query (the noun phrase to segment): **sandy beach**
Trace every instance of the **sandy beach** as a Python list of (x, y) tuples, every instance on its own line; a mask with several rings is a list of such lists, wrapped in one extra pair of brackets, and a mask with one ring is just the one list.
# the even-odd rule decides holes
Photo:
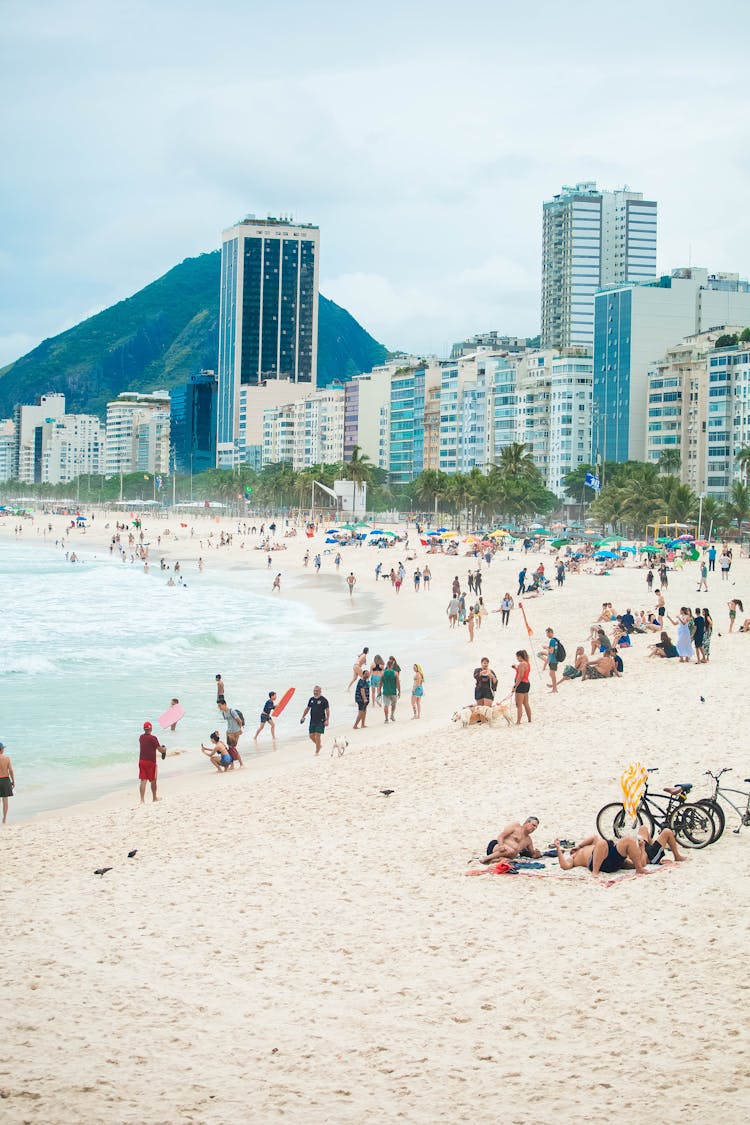
[[(612, 1121), (620, 1114), (745, 1121), (750, 1105), (746, 970), (750, 827), (724, 837), (679, 865), (609, 884), (582, 871), (464, 879), (467, 863), (506, 822), (539, 816), (538, 845), (590, 835), (600, 806), (620, 798), (619, 774), (634, 759), (658, 768), (653, 787), (688, 781), (707, 794), (705, 770), (732, 767), (734, 783), (750, 775), (745, 735), (749, 635), (727, 635), (727, 598), (750, 593), (750, 562), (735, 557), (729, 583), (712, 574), (701, 600), (716, 620), (708, 666), (647, 659), (648, 636), (634, 639), (621, 680), (567, 684), (553, 697), (535, 665), (532, 670), (532, 725), (459, 728), (450, 715), (473, 695), (472, 670), (486, 653), (508, 694), (516, 648), (541, 648), (547, 624), (564, 640), (570, 661), (606, 599), (621, 608), (649, 606), (643, 570), (631, 564), (606, 576), (571, 574), (564, 587), (524, 603), (534, 635), (530, 643), (517, 608), (506, 630), (492, 612), (470, 646), (465, 628), (449, 632), (445, 611), (454, 574), (464, 581), (472, 560), (417, 552), (400, 595), (373, 575), (376, 561), (396, 565), (400, 552), (346, 548), (340, 574), (324, 555), (322, 592), (301, 557), (324, 546), (299, 534), (274, 559), (285, 597), (310, 604), (373, 652), (386, 650), (392, 630), (429, 629), (430, 647), (418, 656), (427, 676), (421, 721), (410, 719), (410, 665), (402, 658), (403, 695), (392, 727), (373, 709), (364, 732), (351, 730), (356, 710), (337, 707), (319, 759), (305, 739), (253, 760), (251, 716), (242, 746), (247, 768), (229, 775), (160, 771), (160, 803), (137, 806), (137, 722), (133, 726), (133, 786), (99, 801), (20, 823), (13, 817), (3, 831), (2, 894), (5, 961), (0, 1121), (52, 1125), (305, 1122), (488, 1123)], [(196, 582), (198, 556), (207, 568), (267, 567), (266, 554), (247, 545), (205, 549), (206, 529), (237, 531), (229, 520), (200, 523), (192, 540), (176, 519), (164, 522), (179, 536), (150, 557), (162, 554)], [(485, 603), (495, 611), (506, 589), (515, 595), (521, 555), (505, 552), (483, 569)], [(696, 603), (697, 565), (670, 575), (667, 612)], [(105, 550), (111, 534), (100, 514), (84, 535), (71, 536), (70, 550)], [(321, 681), (343, 691), (351, 668), (328, 668), (321, 653)], [(429, 560), (433, 589), (414, 593), (411, 572)], [(349, 738), (344, 757), (329, 756), (334, 734)], [(293, 705), (297, 724), (310, 687), (300, 684)], [(431, 645), (449, 671), (431, 679)], [(351, 600), (344, 584), (349, 569), (358, 577)], [(38, 522), (24, 525), (24, 540), (37, 540)], [(13, 537), (13, 521), (4, 522), (0, 537)], [(9, 745), (21, 789), (20, 758)]]

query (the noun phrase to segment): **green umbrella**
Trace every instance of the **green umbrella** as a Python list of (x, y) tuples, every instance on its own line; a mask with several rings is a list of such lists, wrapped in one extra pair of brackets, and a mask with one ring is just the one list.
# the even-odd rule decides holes
[(348, 523), (341, 525), (340, 531), (341, 530), (353, 531), (356, 530), (356, 525), (351, 523)]
[(363, 528), (368, 528), (371, 526), (365, 521), (360, 520), (356, 522), (355, 527), (360, 529)]
[(660, 544), (670, 544), (673, 540), (671, 536), (661, 537), (657, 538), (656, 542)]
[(640, 548), (640, 552), (649, 553), (661, 553), (659, 548), (653, 545), (645, 545)]
[(558, 548), (569, 543), (571, 541), (567, 538), (559, 538), (551, 541), (551, 546), (557, 549)]

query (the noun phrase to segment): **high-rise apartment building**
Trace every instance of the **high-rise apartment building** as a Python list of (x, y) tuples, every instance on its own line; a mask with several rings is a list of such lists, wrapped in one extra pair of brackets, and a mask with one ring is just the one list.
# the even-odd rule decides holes
[(73, 415), (65, 413), (65, 395), (55, 393), (39, 396), (34, 405), (17, 405), (14, 411), (13, 436), (12, 475), (20, 481), (27, 483), (65, 483), (83, 475), (96, 475), (104, 473), (105, 441), (105, 430), (100, 420), (94, 415)]
[(543, 248), (541, 348), (566, 348), (572, 346), (593, 347), (594, 313), (594, 295), (602, 286), (648, 281), (656, 275), (657, 203), (644, 199), (642, 194), (626, 190), (600, 191), (593, 182), (582, 182), (563, 190), (543, 205)]
[[(254, 391), (270, 384), (286, 385), (289, 402), (300, 396), (300, 383), (313, 390), (316, 384), (317, 362), (319, 268), (319, 228), (309, 224), (296, 224), (283, 219), (249, 217), (222, 233), (219, 333), (217, 434), (217, 457), (219, 465), (230, 466), (249, 459), (240, 436), (240, 392), (243, 387), (246, 411), (256, 416), (255, 423), (246, 416), (244, 429), (254, 433), (253, 446), (262, 443), (263, 395)], [(276, 393), (273, 405), (278, 405), (285, 395)]]
[(564, 478), (569, 472), (591, 460), (593, 360), (586, 348), (570, 348), (561, 353), (555, 350), (529, 352), (518, 364), (516, 370), (516, 440), (526, 444), (549, 490), (562, 497), (564, 491)]
[(170, 398), (167, 392), (140, 393), (134, 392), (122, 392), (116, 399), (107, 404), (106, 434), (106, 470), (108, 474), (125, 473), (140, 471), (167, 475), (170, 467)]
[(720, 325), (750, 325), (750, 284), (735, 274), (710, 274), (704, 269), (692, 267), (677, 270), (652, 282), (617, 286), (597, 294), (595, 301), (594, 368), (594, 455), (604, 461), (642, 460), (646, 457), (647, 437), (647, 375), (650, 366), (684, 338)]

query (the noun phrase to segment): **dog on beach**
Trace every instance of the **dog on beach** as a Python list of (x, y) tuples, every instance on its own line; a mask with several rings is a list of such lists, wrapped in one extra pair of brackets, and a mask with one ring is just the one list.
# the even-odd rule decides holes
[(500, 703), (491, 707), (484, 705), (480, 706), (476, 705), (465, 706), (453, 714), (452, 720), (455, 724), (459, 724), (464, 728), (470, 725), (481, 724), (485, 723), (494, 726), (503, 718), (508, 726), (513, 724), (510, 711), (506, 703)]
[(339, 736), (334, 739), (331, 750), (331, 757), (337, 756), (342, 758), (348, 746), (348, 739)]

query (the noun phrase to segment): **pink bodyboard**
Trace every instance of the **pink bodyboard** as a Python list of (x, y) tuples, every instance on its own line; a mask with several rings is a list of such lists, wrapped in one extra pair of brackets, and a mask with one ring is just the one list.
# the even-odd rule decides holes
[(162, 729), (167, 729), (173, 724), (177, 722), (184, 716), (185, 712), (184, 708), (179, 704), (175, 704), (165, 711), (157, 720)]

